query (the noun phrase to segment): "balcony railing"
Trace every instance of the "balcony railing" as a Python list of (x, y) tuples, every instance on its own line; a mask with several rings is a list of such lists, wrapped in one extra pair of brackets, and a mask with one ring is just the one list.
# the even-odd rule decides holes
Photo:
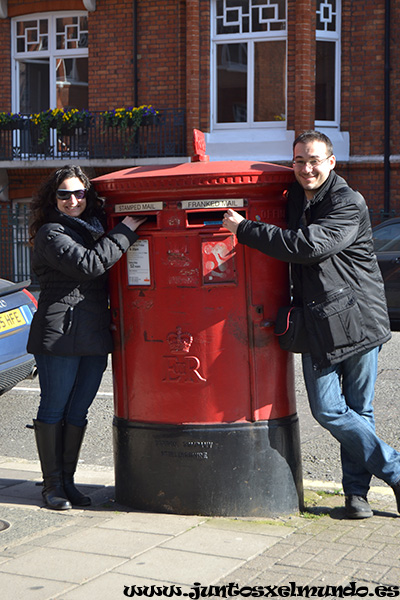
[(87, 124), (80, 125), (77, 129), (60, 132), (52, 128), (43, 142), (40, 128), (27, 118), (20, 122), (17, 129), (0, 129), (0, 161), (48, 160), (93, 159), (151, 158), (162, 157), (186, 156), (185, 119), (185, 109), (162, 109), (156, 117), (146, 119), (137, 129), (129, 127), (125, 129), (118, 127), (110, 127), (106, 125), (100, 113), (92, 113), (93, 116)]

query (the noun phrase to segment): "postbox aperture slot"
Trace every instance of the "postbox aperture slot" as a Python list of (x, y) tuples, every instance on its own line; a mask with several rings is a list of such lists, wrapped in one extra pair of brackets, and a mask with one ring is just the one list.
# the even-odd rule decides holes
[(117, 223), (120, 219), (122, 221), (125, 216), (131, 216), (135, 218), (146, 218), (145, 222), (140, 226), (140, 231), (144, 229), (158, 229), (158, 213), (149, 214), (140, 212), (132, 213), (120, 214)]
[(147, 218), (141, 227), (141, 229), (148, 228), (156, 228), (158, 225), (158, 216), (157, 214), (153, 214), (137, 213), (135, 216), (139, 218), (143, 217)]
[[(222, 227), (222, 222), (224, 214), (226, 211), (226, 209), (222, 210), (206, 210), (190, 211), (186, 211), (187, 225), (189, 227), (205, 227), (207, 226)], [(244, 217), (246, 217), (245, 211), (237, 211)]]

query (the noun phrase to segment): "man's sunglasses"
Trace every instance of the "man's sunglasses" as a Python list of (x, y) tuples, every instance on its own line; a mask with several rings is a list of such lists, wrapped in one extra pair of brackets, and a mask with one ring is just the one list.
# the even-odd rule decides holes
[(56, 194), (57, 198), (61, 200), (66, 201), (70, 199), (73, 194), (77, 200), (81, 200), (86, 197), (87, 191), (86, 189), (81, 189), (72, 191), (72, 190), (57, 189)]

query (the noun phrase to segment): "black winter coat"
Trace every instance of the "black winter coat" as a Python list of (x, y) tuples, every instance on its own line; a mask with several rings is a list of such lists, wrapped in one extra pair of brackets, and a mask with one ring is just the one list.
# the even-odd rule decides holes
[(112, 351), (112, 343), (107, 283), (107, 272), (138, 238), (137, 234), (121, 223), (99, 239), (77, 219), (72, 218), (54, 209), (51, 217), (52, 221), (42, 226), (35, 237), (32, 259), (32, 267), (39, 280), (40, 290), (38, 309), (34, 315), (31, 326), (27, 349), (31, 354), (51, 354), (63, 356), (80, 355), (105, 355)]
[(332, 171), (313, 199), (304, 207), (304, 189), (295, 181), (288, 195), (287, 216), (288, 229), (284, 230), (276, 226), (244, 220), (239, 225), (237, 233), (238, 241), (275, 258), (291, 263), (292, 292), (295, 305), (303, 306), (310, 350), (315, 368), (320, 368), (336, 363), (354, 354), (371, 349), (389, 340), (391, 335), (382, 276), (374, 253), (370, 221), (367, 207), (363, 197), (348, 186), (345, 180)]

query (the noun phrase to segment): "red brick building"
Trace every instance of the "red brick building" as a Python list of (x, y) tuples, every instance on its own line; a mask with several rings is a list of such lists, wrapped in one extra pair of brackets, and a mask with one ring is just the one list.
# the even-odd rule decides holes
[[(166, 0), (157, 3), (146, 0), (0, 0), (0, 60), (1, 64), (0, 111), (27, 114), (53, 109), (87, 108), (93, 115), (91, 129), (64, 136), (49, 132), (44, 150), (29, 124), (21, 131), (0, 131), (0, 206), (28, 202), (39, 180), (62, 162), (79, 162), (92, 176), (141, 163), (183, 162), (192, 156), (192, 128), (205, 131), (209, 160), (252, 159), (290, 164), (293, 139), (301, 130), (317, 127), (332, 138), (338, 163), (337, 171), (365, 196), (376, 220), (381, 210), (388, 214), (400, 211), (399, 160), (400, 107), (399, 70), (400, 3), (389, 0)], [(152, 104), (161, 114), (159, 122), (134, 134), (106, 132), (100, 116), (104, 110)]]

